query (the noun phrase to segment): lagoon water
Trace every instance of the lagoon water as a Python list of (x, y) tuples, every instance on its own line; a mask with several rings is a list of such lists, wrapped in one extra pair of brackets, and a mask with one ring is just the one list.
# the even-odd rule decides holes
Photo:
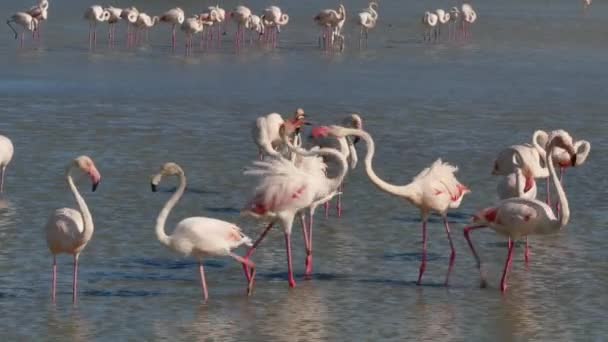
[[(351, 24), (345, 53), (324, 53), (316, 48), (317, 29), (311, 21), (318, 9), (336, 5), (318, 0), (275, 2), (291, 14), (291, 22), (282, 34), (279, 50), (247, 48), (236, 54), (230, 43), (235, 28), (230, 26), (222, 47), (184, 57), (179, 35), (179, 52), (170, 53), (168, 26), (155, 28), (147, 45), (128, 51), (124, 46), (124, 26), (119, 27), (119, 47), (110, 51), (105, 44), (105, 26), (101, 24), (98, 48), (92, 53), (87, 46), (87, 23), (80, 18), (88, 3), (74, 0), (51, 0), (50, 20), (44, 24), (41, 45), (18, 50), (7, 29), (0, 51), (0, 131), (12, 139), (16, 150), (0, 203), (0, 334), (4, 340), (165, 340), (246, 341), (393, 340), (601, 341), (605, 339), (608, 298), (606, 187), (608, 82), (608, 27), (605, 22), (608, 4), (596, 0), (585, 16), (577, 0), (474, 2), (479, 16), (470, 42), (423, 43), (419, 21), (424, 8), (452, 7), (456, 2), (381, 1), (379, 25), (365, 50), (357, 49), (357, 31)], [(241, 172), (257, 155), (248, 129), (256, 116), (275, 111), (288, 115), (301, 106), (316, 124), (335, 123), (350, 112), (359, 112), (378, 146), (375, 162), (378, 174), (393, 183), (404, 183), (439, 157), (460, 167), (458, 178), (474, 190), (450, 216), (458, 256), (450, 287), (442, 287), (450, 251), (440, 220), (434, 217), (429, 228), (429, 260), (423, 286), (415, 286), (421, 251), (420, 217), (413, 207), (375, 189), (360, 168), (347, 177), (343, 218), (317, 216), (315, 230), (315, 272), (312, 280), (303, 280), (304, 252), (300, 230), (293, 227), (297, 288), (288, 290), (282, 234), (274, 230), (253, 257), (259, 268), (255, 294), (247, 299), (241, 267), (230, 259), (206, 260), (211, 301), (201, 304), (196, 261), (177, 257), (160, 245), (152, 231), (157, 213), (176, 185), (167, 181), (159, 194), (149, 192), (149, 178), (166, 160), (181, 163), (189, 179), (188, 191), (169, 218), (169, 226), (188, 216), (210, 216), (236, 222), (253, 238), (261, 232), (262, 224), (238, 215), (250, 194), (254, 181)], [(506, 252), (506, 240), (490, 231), (474, 233), (489, 281), (489, 288), (480, 289), (475, 264), (461, 232), (473, 212), (495, 202), (496, 178), (490, 175), (493, 159), (502, 147), (528, 141), (537, 128), (568, 130), (575, 138), (590, 140), (593, 149), (586, 164), (566, 174), (566, 187), (572, 213), (569, 226), (558, 234), (531, 238), (533, 260), (527, 270), (523, 262), (523, 245), (517, 245), (508, 293), (501, 295), (498, 286)], [(92, 156), (104, 178), (96, 194), (82, 184), (81, 189), (95, 217), (95, 234), (81, 258), (79, 305), (71, 306), (71, 256), (59, 257), (58, 304), (49, 303), (51, 260), (42, 228), (54, 208), (75, 205), (62, 176), (67, 161), (81, 153)], [(119, 6), (133, 5), (152, 14), (178, 4), (190, 13), (212, 3), (192, 1), (116, 1)], [(6, 16), (26, 6), (20, 0), (1, 1), (0, 10)], [(359, 0), (345, 2), (350, 15), (367, 4)], [(269, 3), (254, 0), (249, 6), (259, 10)], [(232, 8), (238, 3), (224, 0), (223, 7)]]

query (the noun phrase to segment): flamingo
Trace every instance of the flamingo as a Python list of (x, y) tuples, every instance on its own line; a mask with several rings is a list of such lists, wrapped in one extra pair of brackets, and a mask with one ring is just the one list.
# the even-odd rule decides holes
[(441, 35), (441, 27), (444, 25), (448, 24), (450, 20), (450, 13), (449, 13), (442, 9), (436, 9), (435, 14), (436, 14), (438, 18), (438, 22), (437, 26), (438, 34), (439, 38)]
[(0, 135), (0, 193), (4, 192), (4, 181), (6, 169), (12, 159), (14, 152), (14, 147), (10, 139), (6, 136)]
[(426, 168), (414, 177), (413, 181), (406, 185), (395, 185), (388, 183), (377, 176), (372, 166), (372, 161), (375, 151), (375, 146), (372, 138), (366, 131), (336, 126), (324, 127), (329, 133), (338, 137), (352, 135), (362, 138), (367, 143), (367, 151), (364, 161), (366, 172), (372, 183), (385, 192), (407, 200), (420, 210), (422, 222), (423, 251), (417, 284), (420, 285), (426, 266), (427, 253), (426, 246), (427, 239), (426, 228), (428, 218), (431, 211), (439, 213), (443, 218), (444, 224), (451, 250), (450, 262), (445, 282), (446, 287), (449, 281), (449, 277), (455, 260), (455, 250), (452, 242), (447, 215), (449, 209), (458, 208), (464, 196), (471, 192), (468, 188), (459, 182), (454, 175), (458, 168), (442, 161), (441, 159), (436, 160), (430, 167)]
[(121, 19), (122, 10), (123, 9), (110, 6), (104, 9), (110, 13), (110, 17), (107, 22), (108, 22), (109, 26), (108, 33), (108, 40), (110, 45), (112, 45), (114, 41), (115, 37), (116, 25)]
[(139, 16), (139, 11), (134, 7), (128, 7), (130, 8), (123, 9), (121, 13), (121, 18), (126, 20), (127, 28), (127, 47), (134, 45), (135, 41), (135, 34), (136, 30), (135, 27), (137, 20)]
[[(226, 11), (217, 4), (216, 6), (209, 6), (208, 9), (209, 12), (216, 12), (217, 14), (214, 19), (215, 22), (217, 27), (217, 37), (218, 45), (221, 44), (220, 32), (222, 23), (225, 21), (226, 17)], [(211, 38), (213, 38), (213, 32), (211, 32)]]
[(422, 19), (422, 22), (425, 27), (425, 31), (423, 36), (423, 40), (426, 41), (428, 35), (428, 41), (431, 41), (431, 37), (433, 36), (435, 41), (437, 40), (438, 34), (436, 26), (437, 26), (438, 20), (438, 16), (434, 13), (432, 13), (428, 11), (426, 11)]
[[(137, 22), (136, 20), (135, 27), (141, 32), (145, 32), (145, 39), (147, 42), (150, 28), (154, 27), (159, 21), (160, 18), (158, 16), (150, 17), (148, 14), (141, 12), (138, 15)], [(137, 37), (136, 35), (136, 39), (137, 41)]]
[(458, 22), (460, 19), (461, 14), (459, 8), (455, 6), (450, 10), (450, 22), (448, 27), (449, 31), (449, 38), (452, 39), (456, 40), (457, 38), (457, 28)]
[(175, 7), (162, 14), (160, 17), (160, 21), (172, 25), (172, 50), (175, 51), (176, 41), (176, 27), (183, 24), (185, 20), (185, 14), (183, 10), (179, 7)]
[[(500, 234), (508, 237), (508, 253), (501, 280), (501, 292), (507, 291), (507, 275), (512, 262), (512, 254), (514, 246), (513, 240), (532, 234), (547, 234), (556, 233), (566, 226), (569, 220), (570, 213), (567, 199), (562, 186), (558, 179), (553, 163), (548, 163), (549, 172), (558, 194), (559, 202), (563, 209), (561, 216), (555, 215), (550, 206), (545, 203), (535, 199), (513, 198), (503, 200), (494, 206), (479, 211), (473, 218), (473, 223), (464, 229), (464, 235), (476, 260), (481, 280), (481, 287), (486, 287), (487, 283), (481, 269), (481, 262), (470, 238), (471, 231), (481, 228), (488, 227)], [(556, 147), (566, 148), (572, 159), (572, 163), (576, 164), (576, 153), (572, 144), (572, 139), (564, 130), (558, 131), (551, 137), (547, 150), (551, 156), (554, 152)]]
[(186, 37), (186, 41), (185, 54), (187, 55), (191, 54), (193, 45), (192, 38), (194, 34), (202, 33), (204, 26), (199, 16), (194, 16), (196, 17), (187, 18), (181, 26), (181, 30), (185, 33)]
[(235, 43), (236, 49), (240, 47), (244, 40), (244, 29), (247, 22), (252, 14), (251, 10), (244, 6), (237, 6), (230, 14), (230, 18), (237, 23), (237, 30), (235, 36)]
[[(216, 219), (204, 217), (191, 217), (181, 220), (177, 225), (171, 235), (167, 235), (165, 231), (165, 223), (170, 212), (182, 196), (186, 187), (186, 177), (182, 168), (176, 163), (168, 162), (162, 166), (159, 173), (154, 176), (151, 181), (151, 188), (154, 193), (163, 177), (175, 176), (179, 178), (180, 182), (177, 190), (166, 203), (158, 215), (155, 228), (157, 239), (165, 246), (174, 252), (186, 256), (191, 256), (198, 259), (202, 293), (205, 303), (209, 298), (202, 259), (206, 257), (223, 256), (230, 256), (240, 263), (252, 269), (252, 273), (255, 274), (255, 265), (251, 260), (246, 260), (231, 251), (242, 245), (251, 246), (251, 239), (243, 234), (241, 229), (234, 224)], [(247, 295), (251, 294), (253, 283), (253, 277), (247, 288)]]
[(84, 18), (89, 21), (89, 44), (90, 48), (96, 47), (97, 29), (97, 24), (102, 22), (106, 22), (110, 17), (110, 13), (106, 10), (104, 10), (101, 6), (97, 5), (93, 5), (85, 11)]
[[(35, 32), (38, 24), (38, 20), (34, 18), (29, 14), (24, 12), (17, 12), (10, 17), (7, 21), (7, 24), (15, 34), (15, 40), (20, 37), (20, 47), (22, 48), (24, 44), (24, 40), (25, 30)], [(23, 27), (23, 31), (20, 35), (16, 30), (10, 23), (15, 23)]]
[(40, 38), (40, 34), (41, 26), (42, 22), (48, 20), (48, 12), (49, 4), (48, 0), (40, 0), (38, 4), (30, 8), (26, 13), (30, 14), (34, 18), (38, 21), (38, 25), (36, 29), (33, 33), (33, 38), (37, 37)]
[[(259, 150), (259, 159), (263, 160), (264, 155), (268, 155), (276, 157), (281, 156), (281, 151), (282, 141), (279, 132), (280, 126), (285, 122), (279, 113), (271, 113), (265, 116), (258, 117), (252, 127), (252, 133), (253, 139)], [(294, 139), (297, 146), (301, 145), (301, 138), (299, 132), (299, 128), (303, 125), (309, 125), (305, 120), (305, 114), (303, 109), (299, 108), (295, 112), (294, 117), (288, 120), (296, 125), (296, 129)]]
[[(253, 254), (260, 243), (265, 237), (274, 224), (278, 223), (284, 228), (288, 269), (288, 282), (290, 287), (295, 287), (296, 283), (293, 276), (291, 248), (291, 234), (294, 217), (299, 211), (310, 207), (317, 200), (317, 196), (327, 184), (319, 177), (314, 176), (304, 168), (297, 167), (293, 162), (284, 158), (278, 158), (267, 161), (260, 161), (254, 162), (253, 167), (245, 171), (246, 175), (260, 176), (260, 181), (254, 192), (253, 197), (242, 213), (256, 218), (271, 221), (246, 254), (245, 259), (249, 259)], [(333, 156), (337, 158), (344, 158), (339, 152), (333, 149), (322, 148), (311, 151), (310, 155), (327, 156)], [(294, 134), (297, 126), (286, 121), (282, 132), (283, 136)], [(253, 277), (248, 268), (243, 267), (249, 282)]]
[(361, 48), (363, 39), (365, 40), (365, 45), (367, 45), (368, 37), (368, 32), (376, 26), (378, 15), (377, 9), (378, 5), (377, 3), (372, 1), (369, 4), (368, 8), (363, 9), (362, 11), (358, 13), (357, 24), (361, 27), (360, 31), (360, 35), (359, 44)]
[(474, 24), (477, 18), (477, 14), (471, 5), (467, 3), (463, 3), (461, 7), (462, 18), (461, 23), (462, 21), (462, 30), (464, 39), (471, 36), (470, 27), (473, 23)]
[(209, 27), (208, 35), (212, 38), (213, 36), (212, 28), (215, 22), (216, 24), (217, 22), (217, 17), (218, 13), (214, 10), (215, 11), (206, 12), (202, 13), (198, 16), (201, 21), (203, 28), (201, 36), (201, 41), (200, 45), (202, 49), (205, 41), (205, 26)]
[(591, 5), (592, 4), (592, 0), (582, 0), (583, 6), (583, 12), (586, 13), (588, 9)]
[(92, 191), (95, 191), (101, 180), (101, 176), (92, 159), (87, 156), (79, 156), (67, 165), (65, 177), (75, 199), (78, 205), (78, 210), (70, 208), (65, 208), (57, 209), (49, 219), (45, 227), (47, 244), (53, 256), (52, 285), (51, 297), (53, 302), (55, 302), (56, 296), (56, 290), (57, 268), (56, 258), (58, 254), (69, 254), (73, 255), (74, 264), (73, 273), (73, 304), (77, 299), (78, 260), (80, 254), (84, 249), (92, 237), (94, 229), (93, 219), (86, 203), (80, 194), (73, 181), (72, 174), (73, 170), (78, 170), (89, 176), (92, 183)]
[[(259, 38), (261, 38), (263, 34), (264, 36), (265, 28), (262, 19), (257, 15), (252, 14), (248, 19), (245, 25), (245, 28), (249, 30), (253, 33), (257, 34)], [(253, 43), (253, 39), (250, 35), (250, 43)]]
[(287, 13), (283, 13), (281, 9), (277, 6), (268, 6), (264, 11), (263, 15), (261, 17), (265, 26), (272, 28), (271, 30), (267, 30), (269, 39), (273, 47), (277, 47), (278, 36), (281, 26), (285, 26), (289, 21), (289, 16)]
[[(328, 49), (331, 45), (333, 48), (334, 39), (336, 35), (336, 30), (341, 22), (342, 26), (346, 18), (346, 10), (343, 4), (339, 4), (338, 10), (330, 9), (325, 9), (321, 11), (313, 18), (315, 23), (322, 27), (322, 31), (319, 37), (319, 46)], [(343, 41), (341, 47), (343, 50)], [(338, 34), (341, 32), (337, 32)]]

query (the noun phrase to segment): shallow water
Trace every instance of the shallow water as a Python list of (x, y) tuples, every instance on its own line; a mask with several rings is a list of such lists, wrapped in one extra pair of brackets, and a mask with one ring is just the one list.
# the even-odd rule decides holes
[[(471, 42), (423, 44), (418, 20), (425, 7), (453, 6), (442, 2), (421, 3), (381, 2), (379, 28), (370, 35), (369, 49), (359, 51), (353, 27), (344, 53), (326, 53), (316, 50), (317, 30), (310, 21), (318, 9), (333, 5), (320, 1), (278, 3), (292, 15), (277, 51), (248, 48), (236, 54), (228, 41), (235, 30), (231, 27), (222, 48), (187, 57), (169, 52), (169, 30), (165, 25), (152, 32), (150, 45), (133, 50), (107, 48), (102, 38), (95, 53), (87, 50), (87, 23), (80, 19), (85, 5), (75, 0), (52, 2), (51, 19), (44, 27), (42, 45), (18, 50), (8, 32), (0, 51), (0, 133), (11, 137), (17, 152), (8, 170), (6, 193), (0, 200), (0, 299), (3, 314), (1, 334), (7, 340), (75, 340), (158, 339), (287, 341), (336, 340), (603, 340), (608, 331), (604, 322), (607, 316), (606, 224), (603, 169), (608, 165), (606, 129), (608, 28), (603, 21), (608, 5), (597, 1), (584, 17), (577, 1), (489, 1), (475, 5), (480, 15)], [(416, 286), (421, 247), (419, 214), (413, 207), (375, 189), (360, 168), (348, 176), (343, 218), (317, 216), (315, 231), (315, 273), (312, 281), (303, 280), (304, 251), (299, 228), (293, 232), (297, 289), (287, 289), (283, 240), (280, 231), (273, 231), (254, 257), (260, 268), (255, 295), (246, 299), (242, 269), (230, 259), (206, 260), (211, 302), (201, 304), (196, 262), (175, 256), (157, 242), (153, 230), (156, 214), (176, 184), (167, 182), (156, 195), (149, 191), (149, 177), (162, 163), (172, 160), (183, 166), (189, 178), (189, 190), (169, 218), (169, 226), (188, 216), (205, 215), (236, 222), (253, 238), (261, 231), (261, 224), (237, 214), (250, 195), (253, 180), (241, 172), (257, 156), (248, 128), (255, 117), (273, 111), (288, 114), (302, 106), (315, 123), (334, 123), (356, 110), (377, 142), (376, 171), (390, 182), (404, 183), (439, 156), (461, 167), (457, 177), (474, 191), (450, 217), (458, 256), (449, 288), (442, 287), (450, 251), (440, 220), (433, 218), (429, 231), (429, 260), (423, 286)], [(461, 231), (475, 210), (494, 203), (496, 179), (490, 173), (494, 156), (504, 146), (528, 141), (536, 128), (563, 128), (593, 144), (587, 164), (566, 174), (566, 183), (572, 214), (569, 226), (557, 235), (532, 238), (532, 264), (525, 269), (522, 244), (517, 247), (508, 293), (501, 295), (498, 286), (506, 251), (506, 240), (489, 231), (474, 234), (491, 286), (479, 290), (477, 271)], [(80, 153), (93, 156), (104, 179), (96, 194), (82, 188), (95, 220), (96, 233), (80, 259), (80, 299), (76, 308), (71, 306), (71, 257), (59, 257), (58, 304), (49, 303), (51, 257), (46, 247), (42, 228), (54, 208), (75, 205), (62, 178), (65, 164)], [(161, 1), (134, 1), (136, 6), (153, 14), (169, 6)], [(0, 2), (1, 12), (10, 14), (23, 6), (19, 1)], [(350, 13), (365, 5), (363, 1), (345, 1)], [(178, 3), (189, 12), (200, 6), (196, 1)], [(266, 3), (253, 1), (251, 8), (262, 8)]]

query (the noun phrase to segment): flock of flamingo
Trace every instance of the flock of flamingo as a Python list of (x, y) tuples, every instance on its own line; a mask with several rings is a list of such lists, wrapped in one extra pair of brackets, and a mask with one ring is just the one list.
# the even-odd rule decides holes
[[(207, 217), (191, 217), (181, 220), (170, 235), (166, 234), (165, 225), (168, 216), (187, 188), (185, 171), (177, 163), (167, 162), (151, 179), (151, 187), (154, 192), (165, 177), (179, 178), (179, 186), (158, 214), (155, 229), (158, 240), (169, 249), (184, 256), (191, 256), (198, 260), (203, 300), (209, 299), (202, 260), (207, 257), (230, 256), (242, 265), (247, 282), (247, 293), (251, 294), (255, 285), (256, 266), (251, 257), (273, 226), (278, 225), (283, 229), (286, 249), (289, 287), (296, 287), (293, 271), (291, 241), (292, 227), (296, 218), (300, 218), (306, 251), (305, 277), (310, 278), (313, 268), (313, 220), (316, 208), (323, 204), (327, 210), (329, 201), (337, 197), (338, 216), (341, 215), (340, 196), (343, 192), (342, 184), (349, 171), (358, 165), (356, 145), (361, 139), (366, 145), (366, 152), (363, 162), (366, 173), (373, 184), (382, 191), (403, 199), (419, 209), (422, 223), (422, 258), (416, 284), (421, 285), (427, 262), (427, 222), (431, 213), (437, 213), (442, 217), (451, 251), (445, 282), (447, 287), (456, 256), (447, 214), (450, 209), (458, 208), (470, 189), (456, 179), (457, 167), (438, 159), (415, 176), (409, 184), (399, 185), (392, 184), (378, 177), (373, 167), (375, 145), (371, 135), (363, 129), (363, 120), (359, 114), (350, 114), (340, 125), (313, 127), (311, 133), (313, 148), (304, 148), (300, 132), (308, 123), (304, 111), (298, 108), (292, 117), (285, 119), (276, 112), (257, 118), (252, 126), (253, 139), (259, 150), (259, 159), (243, 172), (258, 179), (251, 198), (245, 205), (241, 213), (268, 224), (254, 242), (235, 224)], [(464, 228), (464, 234), (479, 269), (482, 287), (487, 286), (480, 259), (471, 240), (471, 231), (487, 227), (508, 238), (508, 253), (500, 285), (502, 292), (507, 290), (507, 276), (512, 264), (514, 240), (526, 238), (525, 262), (529, 263), (528, 236), (556, 233), (568, 224), (570, 213), (568, 201), (562, 183), (565, 169), (582, 165), (590, 152), (590, 143), (584, 140), (574, 140), (564, 129), (547, 132), (540, 130), (534, 132), (532, 143), (511, 146), (499, 152), (491, 174), (503, 176), (498, 183), (498, 203), (476, 212), (471, 225)], [(81, 156), (69, 162), (65, 170), (66, 181), (77, 203), (77, 209), (63, 208), (54, 211), (46, 225), (46, 241), (53, 257), (51, 297), (54, 303), (56, 296), (57, 254), (73, 255), (73, 302), (77, 300), (78, 258), (93, 236), (94, 222), (91, 214), (73, 179), (73, 173), (89, 175), (94, 192), (102, 179), (93, 160), (87, 156)], [(5, 171), (12, 158), (14, 150), (10, 139), (0, 135), (0, 191), (4, 191)], [(536, 179), (546, 178), (546, 201), (537, 200)], [(250, 247), (244, 257), (232, 251), (243, 244)], [(554, 186), (558, 201), (551, 201), (550, 184)]]

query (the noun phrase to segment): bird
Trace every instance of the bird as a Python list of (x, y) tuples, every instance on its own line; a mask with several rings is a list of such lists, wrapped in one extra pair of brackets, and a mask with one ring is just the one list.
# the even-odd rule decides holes
[[(145, 35), (145, 39), (147, 42), (148, 38), (149, 29), (153, 27), (158, 23), (160, 18), (158, 16), (150, 17), (148, 14), (141, 12), (138, 15), (137, 22), (136, 20), (135, 26), (138, 30), (140, 32)], [(137, 36), (140, 34), (136, 34), (136, 41), (138, 40)]]
[(56, 209), (47, 222), (45, 227), (47, 244), (49, 249), (53, 256), (53, 265), (51, 298), (54, 303), (56, 298), (57, 268), (56, 258), (58, 254), (69, 254), (73, 255), (74, 268), (73, 271), (73, 295), (72, 297), (74, 304), (77, 299), (78, 260), (80, 254), (91, 240), (94, 230), (93, 218), (85, 201), (79, 192), (72, 177), (72, 173), (77, 170), (89, 176), (92, 184), (92, 192), (96, 190), (101, 180), (101, 176), (92, 159), (88, 156), (83, 155), (76, 158), (67, 165), (65, 176), (69, 187), (78, 205), (78, 209), (66, 208)]
[(33, 33), (33, 38), (40, 37), (41, 26), (42, 22), (48, 20), (48, 16), (49, 0), (40, 0), (38, 4), (31, 7), (31, 8), (25, 12), (29, 14), (39, 22), (36, 29)]
[[(260, 16), (252, 14), (248, 19), (245, 25), (245, 28), (249, 30), (253, 34), (257, 34), (258, 36), (258, 41), (264, 35), (265, 31), (265, 27), (262, 20)], [(253, 43), (253, 38), (254, 37), (250, 36), (250, 43)]]
[(461, 6), (461, 10), (462, 18), (461, 20), (462, 24), (462, 28), (463, 38), (466, 39), (471, 37), (470, 26), (475, 23), (476, 19), (477, 19), (477, 15), (475, 11), (472, 6), (468, 3), (463, 3)]
[(114, 43), (116, 27), (116, 23), (118, 23), (121, 19), (122, 9), (111, 6), (104, 9), (110, 13), (110, 17), (107, 22), (108, 22), (109, 26), (108, 31), (108, 39), (110, 46)]
[[(25, 30), (35, 32), (38, 24), (38, 20), (34, 18), (29, 14), (24, 12), (18, 12), (14, 14), (7, 20), (7, 24), (15, 34), (15, 41), (20, 37), (20, 47), (22, 48), (24, 44), (24, 40)], [(15, 23), (23, 28), (23, 33), (22, 31), (21, 36), (17, 31), (10, 23)]]
[(108, 21), (110, 17), (110, 13), (102, 7), (98, 5), (94, 5), (86, 9), (84, 16), (85, 20), (89, 21), (89, 44), (90, 48), (96, 47), (97, 29), (97, 24), (99, 23)]
[[(482, 271), (480, 258), (477, 254), (470, 238), (471, 231), (482, 228), (487, 227), (504, 236), (508, 236), (508, 253), (501, 280), (501, 291), (505, 292), (507, 288), (507, 275), (512, 263), (513, 241), (525, 236), (556, 233), (566, 226), (569, 220), (570, 212), (567, 199), (562, 186), (558, 179), (553, 163), (548, 163), (548, 169), (558, 195), (559, 202), (563, 209), (561, 215), (556, 215), (548, 204), (535, 199), (513, 198), (500, 201), (494, 206), (483, 209), (475, 214), (471, 224), (464, 229), (464, 235), (475, 258), (480, 273), (481, 287), (486, 287), (487, 283)], [(574, 165), (576, 161), (576, 156), (571, 137), (564, 131), (555, 131), (548, 144), (547, 152), (552, 155), (556, 147), (566, 148), (571, 157)]]
[[(163, 165), (158, 173), (151, 178), (151, 191), (156, 192), (158, 186), (164, 177), (175, 176), (179, 178), (179, 185), (177, 189), (161, 210), (157, 218), (155, 228), (156, 236), (160, 243), (174, 252), (184, 256), (191, 256), (198, 259), (202, 293), (204, 301), (208, 301), (208, 293), (202, 259), (206, 257), (229, 256), (250, 268), (255, 276), (255, 263), (236, 254), (231, 251), (243, 245), (251, 246), (251, 239), (245, 235), (239, 227), (232, 223), (208, 217), (189, 217), (182, 220), (177, 224), (172, 234), (168, 236), (165, 230), (166, 221), (170, 212), (182, 196), (185, 190), (187, 180), (183, 170), (177, 163), (169, 162)], [(254, 276), (247, 286), (247, 294), (251, 295)]]
[(428, 36), (428, 41), (431, 41), (432, 37), (436, 42), (438, 35), (437, 29), (436, 27), (438, 22), (438, 18), (437, 14), (426, 11), (423, 16), (422, 22), (425, 27), (424, 35), (423, 36), (423, 40), (426, 41)]
[(378, 5), (377, 2), (370, 2), (368, 7), (359, 12), (357, 18), (357, 23), (360, 27), (360, 35), (359, 42), (360, 48), (363, 44), (362, 41), (365, 41), (365, 45), (367, 45), (368, 37), (368, 32), (376, 26), (378, 15), (377, 9)]
[(121, 13), (121, 18), (125, 20), (127, 25), (127, 39), (126, 43), (127, 47), (132, 47), (135, 43), (136, 26), (137, 19), (139, 16), (139, 11), (136, 7), (131, 7), (123, 9)]
[(450, 22), (448, 27), (449, 31), (449, 38), (455, 40), (457, 39), (458, 25), (459, 20), (461, 19), (461, 15), (460, 11), (458, 7), (455, 6), (451, 8), (450, 13)]
[[(248, 168), (243, 174), (248, 175), (259, 176), (259, 184), (255, 187), (253, 197), (244, 208), (242, 214), (269, 221), (268, 225), (246, 254), (245, 259), (249, 259), (268, 232), (276, 223), (280, 224), (284, 230), (288, 268), (288, 282), (290, 287), (295, 287), (296, 283), (293, 275), (291, 249), (291, 234), (293, 222), (296, 214), (302, 210), (309, 207), (317, 200), (316, 196), (324, 185), (318, 177), (312, 177), (306, 169), (296, 166), (292, 161), (285, 158), (275, 158), (267, 160), (254, 162), (252, 167)], [(311, 155), (327, 156), (332, 155), (337, 158), (344, 158), (339, 152), (333, 149), (323, 148), (311, 151)], [(282, 135), (287, 136), (295, 133), (296, 125), (286, 121)], [(244, 268), (247, 279), (251, 282), (252, 276), (249, 270), (245, 267)]]
[(183, 24), (185, 20), (185, 14), (183, 10), (179, 7), (175, 7), (167, 11), (160, 16), (160, 22), (166, 23), (172, 25), (172, 50), (175, 51), (176, 41), (176, 27)]
[(187, 55), (191, 54), (193, 46), (193, 35), (203, 32), (204, 26), (199, 16), (194, 17), (188, 18), (183, 22), (181, 26), (181, 30), (185, 33), (186, 37), (185, 50), (185, 54)]
[(271, 28), (265, 31), (265, 35), (266, 33), (267, 38), (273, 47), (277, 47), (278, 37), (279, 32), (280, 34), (281, 26), (286, 26), (289, 21), (289, 16), (287, 13), (283, 13), (281, 9), (277, 6), (270, 6), (265, 8), (262, 16), (261, 16), (264, 26)]
[(209, 27), (208, 33), (207, 35), (210, 40), (213, 39), (213, 33), (212, 29), (214, 24), (218, 23), (217, 19), (218, 13), (218, 12), (214, 10), (209, 12), (204, 12), (198, 15), (198, 17), (200, 20), (203, 26), (203, 28), (201, 36), (201, 42), (200, 44), (202, 49), (205, 42), (206, 36), (204, 32), (205, 32), (205, 27)]
[(450, 13), (442, 9), (436, 9), (435, 14), (437, 15), (438, 19), (437, 28), (438, 36), (441, 37), (441, 27), (444, 25), (448, 24), (450, 20)]
[[(214, 12), (217, 14), (214, 18), (216, 28), (218, 47), (221, 43), (221, 35), (220, 37), (222, 25), (225, 22), (226, 18), (226, 12), (223, 8), (219, 7), (219, 4), (216, 4), (216, 6), (209, 6), (208, 9), (209, 13)], [(211, 32), (211, 39), (213, 39), (213, 32)]]
[(3, 135), (0, 135), (0, 193), (4, 192), (4, 183), (6, 168), (10, 163), (12, 159), (14, 152), (14, 147), (11, 140), (7, 137)]
[[(330, 45), (332, 48), (334, 44), (334, 39), (336, 35), (335, 29), (342, 23), (343, 24), (346, 18), (346, 10), (344, 5), (340, 4), (337, 10), (331, 9), (326, 9), (322, 10), (313, 18), (314, 22), (322, 28), (321, 34), (319, 37), (319, 47), (329, 49)], [(341, 47), (343, 50), (343, 45)]]
[[(279, 132), (279, 127), (286, 121), (277, 113), (271, 113), (264, 116), (258, 117), (254, 123), (251, 131), (254, 142), (258, 147), (259, 160), (263, 160), (265, 154), (266, 155), (277, 157), (281, 156), (282, 150), (282, 141)], [(303, 108), (299, 108), (295, 111), (293, 119), (288, 119), (297, 126), (294, 136), (295, 144), (297, 146), (301, 145), (301, 138), (299, 135), (299, 128), (303, 125), (307, 125), (306, 118)]]
[(366, 142), (367, 150), (364, 160), (366, 172), (373, 184), (381, 190), (406, 200), (415, 206), (420, 210), (422, 221), (423, 251), (417, 284), (420, 285), (426, 266), (427, 253), (426, 246), (427, 236), (426, 231), (427, 221), (431, 211), (439, 213), (443, 218), (444, 224), (451, 250), (449, 268), (446, 276), (445, 285), (449, 284), (449, 278), (455, 259), (455, 250), (452, 242), (447, 215), (447, 210), (459, 207), (464, 196), (471, 192), (467, 187), (459, 182), (454, 175), (458, 168), (439, 159), (415, 176), (412, 182), (406, 185), (395, 185), (388, 183), (377, 176), (372, 165), (372, 161), (375, 151), (375, 144), (370, 134), (362, 130), (335, 126), (325, 126), (326, 130), (334, 136), (346, 136), (351, 135), (358, 136)]
[(244, 41), (244, 32), (245, 26), (249, 18), (252, 14), (251, 10), (247, 7), (239, 5), (230, 13), (230, 18), (237, 23), (237, 30), (235, 34), (235, 44), (236, 48), (240, 48)]
[(592, 4), (592, 0), (582, 0), (583, 6), (583, 12), (586, 13), (586, 12), (591, 5)]

